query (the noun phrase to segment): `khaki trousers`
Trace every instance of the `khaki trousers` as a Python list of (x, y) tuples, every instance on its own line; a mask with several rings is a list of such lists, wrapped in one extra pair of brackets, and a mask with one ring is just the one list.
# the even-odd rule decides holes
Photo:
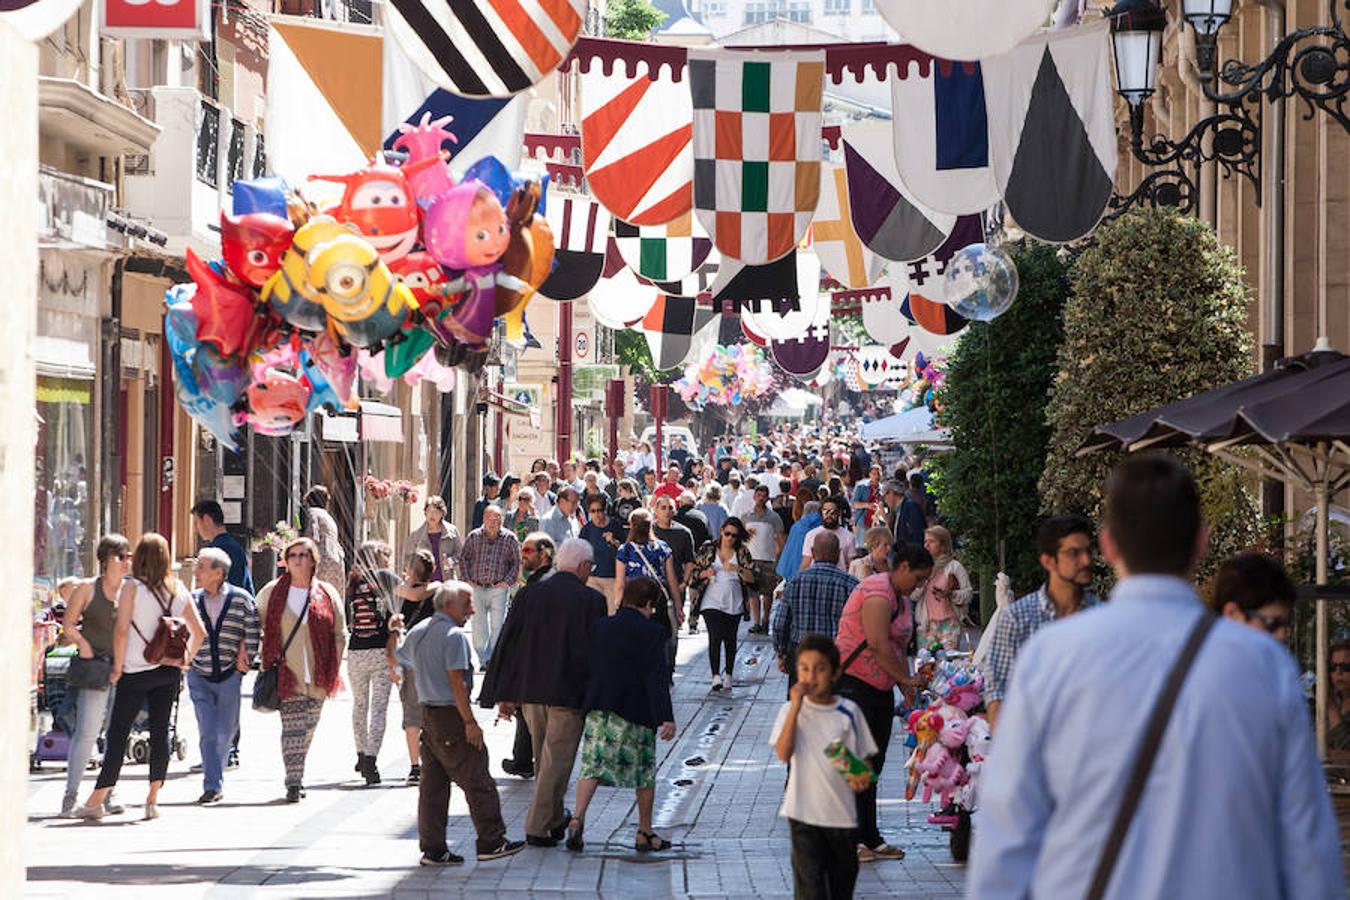
[(592, 576), (587, 579), (587, 586), (600, 592), (606, 597), (608, 613), (613, 616), (621, 600), (615, 594), (615, 578), (604, 578)]
[(563, 803), (583, 732), (584, 718), (580, 710), (566, 707), (526, 703), (522, 709), (531, 736), (535, 759), (535, 792), (526, 817), (525, 829), (528, 836), (547, 837), (565, 827)]

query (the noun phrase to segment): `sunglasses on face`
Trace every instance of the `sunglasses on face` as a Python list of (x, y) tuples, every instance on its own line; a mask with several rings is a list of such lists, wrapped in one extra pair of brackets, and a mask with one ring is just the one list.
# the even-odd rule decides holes
[(1350, 672), (1350, 663), (1333, 663), (1329, 664), (1329, 670), (1332, 672), (1336, 672), (1345, 673)]
[[(1287, 616), (1269, 616), (1256, 612), (1246, 613), (1246, 617), (1249, 622), (1256, 622), (1267, 632), (1273, 634), (1286, 629), (1289, 624), (1289, 620)], [(1350, 672), (1350, 666), (1346, 669)]]
[(537, 549), (533, 547), (523, 547), (521, 551), (521, 555), (531, 555), (536, 553)]
[(286, 554), (285, 559), (289, 561), (293, 559), (305, 559), (309, 558), (309, 554), (304, 552), (294, 552)]
[(727, 538), (733, 538), (733, 539), (738, 537), (738, 532), (734, 531), (724, 531), (721, 536)]

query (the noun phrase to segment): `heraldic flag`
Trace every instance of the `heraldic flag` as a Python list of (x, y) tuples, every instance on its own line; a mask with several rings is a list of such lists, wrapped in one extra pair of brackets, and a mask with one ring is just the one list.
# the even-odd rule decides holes
[(824, 51), (766, 54), (690, 49), (688, 68), (693, 111), (694, 208), (721, 255), (752, 265), (766, 264), (790, 253), (804, 235), (816, 209), (820, 193), (821, 109), (825, 67)]

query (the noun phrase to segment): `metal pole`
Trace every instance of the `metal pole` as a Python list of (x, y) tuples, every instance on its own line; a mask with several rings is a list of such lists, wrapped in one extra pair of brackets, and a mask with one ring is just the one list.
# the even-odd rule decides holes
[(572, 446), (571, 438), (573, 389), (572, 353), (573, 349), (573, 311), (571, 302), (558, 303), (559, 326), (558, 331), (558, 391), (556, 415), (556, 440), (557, 456), (560, 463), (570, 457)]
[[(1329, 664), (1329, 623), (1326, 602), (1319, 596), (1315, 601), (1316, 679), (1316, 736), (1319, 753), (1324, 759), (1326, 754)], [(1329, 449), (1325, 443), (1318, 443), (1319, 456), (1324, 460), (1319, 473), (1316, 489), (1316, 584), (1320, 587), (1326, 585), (1329, 547), (1329, 483), (1331, 468), (1327, 454)]]
[[(499, 477), (505, 474), (505, 411), (497, 408), (492, 414), (495, 421), (493, 458), (494, 462), (494, 471)], [(505, 395), (504, 368), (498, 368), (496, 391), (498, 395)]]

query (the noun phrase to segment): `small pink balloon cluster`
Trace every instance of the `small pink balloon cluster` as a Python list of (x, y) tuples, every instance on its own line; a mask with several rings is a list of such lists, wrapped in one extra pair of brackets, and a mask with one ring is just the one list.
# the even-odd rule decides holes
[(690, 409), (701, 410), (708, 406), (738, 406), (745, 400), (765, 395), (773, 388), (773, 368), (762, 349), (752, 344), (717, 345), (707, 358), (697, 363), (692, 363), (685, 368), (684, 376), (671, 385)]

